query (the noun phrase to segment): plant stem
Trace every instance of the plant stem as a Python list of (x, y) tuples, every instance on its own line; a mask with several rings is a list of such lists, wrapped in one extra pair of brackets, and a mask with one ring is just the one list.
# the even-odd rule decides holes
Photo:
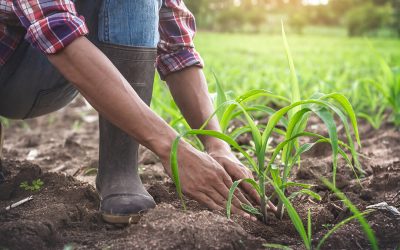
[(282, 219), (283, 217), (283, 210), (284, 212), (283, 207), (284, 209), (283, 203), (280, 199), (278, 202), (277, 209), (277, 214), (279, 215), (279, 219)]
[[(282, 182), (282, 193), (285, 193), (285, 189), (284, 187), (287, 181), (287, 174), (288, 168), (288, 164), (286, 161), (284, 168)], [(279, 215), (279, 218), (282, 219), (283, 217), (284, 209), (284, 205), (281, 199), (280, 199), (277, 206), (277, 211)]]
[(265, 179), (264, 175), (261, 175), (259, 179), (259, 183), (261, 194), (261, 212), (263, 216), (263, 221), (266, 225), (267, 219), (266, 200), (265, 187)]

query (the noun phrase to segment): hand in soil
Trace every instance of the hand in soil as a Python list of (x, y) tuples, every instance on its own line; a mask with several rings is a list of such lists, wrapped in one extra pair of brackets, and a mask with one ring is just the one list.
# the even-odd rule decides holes
[[(233, 181), (248, 178), (254, 179), (252, 172), (242, 164), (230, 150), (224, 149), (219, 149), (208, 153), (209, 155), (219, 163), (225, 170), (229, 174)], [(256, 190), (248, 183), (242, 182), (239, 186), (244, 193), (254, 205), (260, 205), (261, 203), (260, 197)], [(275, 213), (277, 212), (277, 209), (269, 200), (268, 205), (268, 209)]]
[[(224, 210), (228, 199), (229, 189), (233, 184), (231, 176), (227, 172), (218, 162), (209, 155), (195, 149), (191, 146), (185, 143), (181, 143), (178, 152), (179, 176), (183, 193), (188, 196), (205, 205), (209, 208), (215, 210)], [(240, 204), (243, 203), (250, 205), (250, 203), (240, 191), (234, 194), (235, 195), (232, 201), (232, 212), (243, 216), (250, 219), (256, 219), (243, 211)], [(169, 159), (161, 159), (167, 174), (172, 177)]]

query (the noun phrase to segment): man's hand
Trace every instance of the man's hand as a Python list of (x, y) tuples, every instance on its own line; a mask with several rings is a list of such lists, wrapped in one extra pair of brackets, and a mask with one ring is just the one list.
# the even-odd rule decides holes
[[(234, 181), (247, 178), (254, 179), (252, 172), (241, 163), (233, 154), (230, 150), (219, 150), (209, 151), (209, 155), (214, 159), (221, 165)], [(244, 190), (246, 195), (250, 198), (253, 203), (258, 205), (260, 204), (260, 200), (259, 196), (257, 192), (250, 184), (242, 182), (239, 186)]]
[[(208, 151), (210, 156), (218, 162), (222, 166), (232, 179), (234, 181), (247, 178), (254, 179), (252, 172), (240, 162), (232, 152), (228, 145), (221, 147), (211, 147)], [(257, 205), (261, 205), (260, 197), (256, 190), (248, 183), (242, 181), (239, 186), (246, 196), (251, 200), (253, 204)], [(278, 209), (270, 202), (268, 202), (268, 209), (275, 213)]]
[[(218, 210), (224, 210), (226, 206), (229, 190), (233, 183), (231, 177), (221, 165), (209, 155), (195, 149), (185, 142), (181, 142), (178, 151), (179, 175), (183, 193), (205, 205), (211, 209)], [(252, 217), (241, 209), (241, 203), (251, 204), (243, 195), (237, 192), (232, 201), (232, 212), (249, 218)], [(162, 162), (168, 175), (172, 177), (169, 159), (167, 158), (162, 160)]]

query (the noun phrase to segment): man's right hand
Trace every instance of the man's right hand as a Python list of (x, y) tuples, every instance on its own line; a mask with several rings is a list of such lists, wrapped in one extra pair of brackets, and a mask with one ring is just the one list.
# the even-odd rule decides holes
[[(178, 154), (179, 176), (183, 193), (188, 196), (207, 206), (209, 208), (215, 210), (225, 210), (227, 200), (229, 194), (229, 190), (233, 183), (231, 178), (222, 166), (215, 160), (207, 154), (197, 150), (189, 144), (185, 142), (181, 142), (178, 148)], [(232, 212), (250, 218), (255, 219), (241, 209), (241, 203), (251, 204), (237, 188), (232, 201)], [(170, 177), (172, 177), (169, 157), (162, 160), (165, 170)]]

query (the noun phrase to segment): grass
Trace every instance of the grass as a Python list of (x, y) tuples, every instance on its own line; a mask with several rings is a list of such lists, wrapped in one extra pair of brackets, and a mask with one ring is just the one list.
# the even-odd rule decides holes
[[(334, 92), (339, 92), (347, 96), (353, 105), (357, 115), (362, 113), (372, 117), (375, 126), (379, 127), (384, 118), (389, 118), (383, 112), (390, 113), (394, 107), (383, 99), (387, 99), (381, 91), (372, 85), (371, 81), (378, 83), (385, 89), (390, 85), (385, 78), (387, 73), (382, 71), (380, 59), (369, 45), (369, 42), (394, 74), (398, 76), (400, 69), (400, 40), (376, 38), (367, 40), (363, 38), (351, 38), (326, 34), (327, 35), (290, 36), (290, 47), (293, 56), (296, 60), (297, 76), (301, 85), (300, 94), (308, 97), (317, 92), (327, 93)], [(291, 72), (287, 66), (287, 59), (280, 35), (257, 34), (223, 34), (203, 32), (199, 32), (194, 41), (206, 64), (205, 71), (211, 92), (216, 93), (217, 87), (213, 72), (217, 74), (220, 81), (224, 83), (226, 89), (236, 96), (250, 89), (266, 89), (276, 94), (290, 98), (288, 87), (292, 77)], [(155, 96), (169, 97), (169, 93), (166, 87), (158, 81), (155, 85)], [(160, 101), (153, 102), (153, 108), (166, 119), (171, 120), (170, 113), (159, 105)], [(163, 97), (163, 104), (176, 110), (167, 99)], [(398, 96), (394, 96), (393, 100), (400, 100)]]

